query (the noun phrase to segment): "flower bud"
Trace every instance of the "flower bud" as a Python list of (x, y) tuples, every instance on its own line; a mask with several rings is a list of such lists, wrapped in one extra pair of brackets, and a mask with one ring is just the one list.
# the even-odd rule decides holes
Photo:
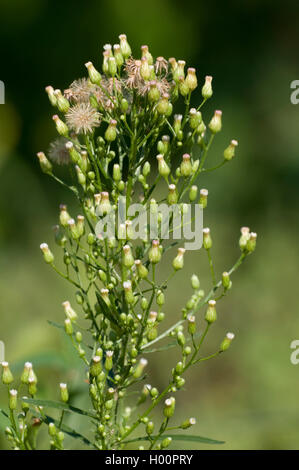
[(9, 409), (13, 411), (14, 410), (17, 408), (17, 397), (18, 393), (17, 390), (13, 389), (12, 388), (9, 392)]
[(87, 68), (90, 81), (91, 81), (91, 83), (98, 85), (100, 85), (101, 81), (101, 74), (97, 71), (92, 63), (92, 62), (88, 61), (90, 62), (85, 63), (85, 67)]
[(57, 99), (54, 93), (54, 90), (52, 86), (47, 86), (45, 89), (45, 90), (48, 95), (49, 100), (52, 106), (56, 106), (57, 104)]
[(38, 160), (39, 158), (40, 167), (43, 173), (50, 174), (52, 173), (52, 169), (53, 167), (51, 163), (43, 152), (38, 152), (37, 154)]
[(230, 279), (229, 273), (227, 272), (223, 272), (222, 277), (222, 284), (225, 290), (227, 290), (231, 288), (232, 283)]
[(229, 348), (231, 343), (234, 338), (235, 335), (232, 333), (227, 333), (226, 337), (225, 337), (220, 346), (220, 351), (224, 352), (226, 350)]
[(67, 206), (63, 204), (61, 204), (60, 207), (60, 212), (59, 219), (60, 223), (63, 227), (67, 227), (68, 226), (68, 222), (71, 218), (71, 217), (67, 211)]
[(184, 69), (186, 62), (182, 60), (179, 60), (176, 65), (176, 68), (173, 59), (171, 63), (172, 67), (175, 67), (173, 71), (173, 78), (174, 80), (178, 85), (180, 78), (185, 78), (185, 74)]
[(169, 447), (170, 443), (171, 445), (172, 439), (171, 437), (166, 437), (161, 443), (161, 450), (166, 448)]
[(149, 251), (149, 260), (152, 264), (156, 264), (160, 261), (161, 257), (160, 245), (158, 240), (153, 240), (152, 243), (152, 245)]
[(177, 339), (178, 343), (181, 347), (184, 347), (185, 343), (186, 342), (185, 337), (182, 331), (178, 331), (177, 335)]
[(115, 182), (119, 182), (121, 179), (121, 173), (119, 164), (114, 164), (113, 167), (113, 179)]
[(201, 112), (196, 110), (196, 108), (191, 108), (189, 112), (189, 122), (190, 126), (192, 129), (196, 129), (198, 127), (202, 120), (202, 117)]
[(156, 158), (158, 162), (158, 170), (159, 174), (165, 178), (167, 178), (170, 173), (170, 169), (166, 162), (165, 163), (164, 157), (162, 154), (158, 154)]
[(174, 115), (174, 122), (173, 127), (177, 137), (181, 131), (181, 127), (182, 121), (183, 116), (181, 114), (178, 114)]
[(76, 322), (76, 321), (78, 317), (76, 313), (72, 308), (69, 301), (64, 301), (62, 304), (66, 317), (72, 322)]
[(211, 76), (206, 76), (205, 79), (205, 83), (202, 88), (202, 97), (205, 99), (210, 99), (213, 94), (212, 85), (212, 81), (213, 77)]
[(115, 57), (109, 57), (108, 62), (108, 70), (109, 74), (113, 77), (116, 75), (117, 71), (117, 65)]
[(165, 115), (168, 113), (169, 109), (169, 95), (166, 93), (164, 93), (161, 98), (159, 102), (157, 103), (157, 107), (156, 107), (158, 114)]
[(43, 253), (44, 260), (49, 264), (53, 263), (54, 259), (54, 256), (50, 250), (47, 244), (46, 243), (42, 243), (40, 246), (40, 248)]
[(216, 306), (216, 302), (215, 300), (211, 300), (208, 302), (208, 306), (205, 317), (205, 320), (210, 324), (216, 321), (217, 319), (217, 314), (215, 304)]
[(60, 387), (61, 401), (64, 401), (62, 402), (67, 403), (69, 399), (69, 395), (66, 383), (60, 383)]
[(73, 333), (73, 328), (71, 320), (68, 318), (66, 318), (64, 322), (64, 328), (67, 335), (71, 336)]
[(102, 372), (102, 368), (101, 357), (99, 356), (94, 356), (92, 359), (89, 372), (92, 377), (96, 377)]
[(146, 279), (148, 276), (148, 269), (142, 264), (141, 260), (135, 260), (135, 264), (137, 271), (137, 273), (140, 279)]
[(132, 304), (135, 302), (135, 298), (133, 292), (132, 293), (132, 288), (131, 281), (126, 281), (123, 283), (123, 287), (125, 291), (125, 297), (126, 301), (128, 304)]
[(191, 92), (195, 90), (198, 84), (196, 75), (196, 71), (195, 68), (188, 68), (186, 77), (185, 82), (188, 88)]
[(207, 207), (208, 197), (208, 190), (206, 189), (201, 189), (200, 191), (200, 195), (199, 204), (203, 205), (202, 206), (202, 208), (206, 208)]
[[(155, 103), (159, 101), (160, 97), (160, 92), (157, 86), (157, 84), (156, 80), (153, 80), (149, 82), (149, 86), (150, 86), (147, 96), (150, 103)], [(165, 108), (166, 110), (167, 113), (167, 108)], [(161, 104), (160, 107), (162, 106)]]
[(190, 156), (189, 154), (184, 154), (182, 158), (183, 160), (180, 166), (181, 175), (184, 177), (189, 177), (192, 171), (192, 166)]
[(101, 192), (101, 195), (98, 207), (98, 211), (100, 216), (103, 216), (109, 213), (111, 213), (110, 212), (112, 208), (109, 199), (109, 193), (105, 191)]
[(144, 297), (142, 297), (141, 302), (141, 306), (142, 310), (145, 310), (143, 311), (147, 310), (148, 306), (148, 300)]
[(179, 270), (183, 268), (184, 264), (184, 257), (185, 249), (183, 248), (178, 248), (178, 253), (176, 257), (174, 259), (172, 263), (172, 265), (175, 270)]
[(55, 123), (57, 131), (61, 136), (67, 137), (68, 135), (68, 128), (66, 124), (60, 119), (58, 115), (54, 115), (52, 118)]
[(112, 142), (116, 139), (117, 133), (116, 129), (117, 121), (113, 119), (111, 119), (108, 127), (106, 130), (105, 134), (105, 138), (108, 142)]
[(196, 331), (196, 329), (195, 316), (189, 314), (187, 318), (188, 322), (188, 331), (190, 335), (194, 335)]
[(109, 297), (109, 289), (102, 288), (100, 291), (102, 299), (103, 299), (106, 304), (106, 305), (111, 306), (111, 303)]
[(128, 101), (124, 98), (122, 98), (121, 103), (121, 111), (124, 113), (126, 113), (129, 107), (129, 105)]
[(159, 290), (157, 293), (156, 301), (157, 305), (161, 306), (164, 305), (165, 301), (165, 296), (163, 292), (164, 291)]
[(250, 229), (247, 227), (242, 227), (241, 230), (241, 236), (239, 240), (239, 244), (241, 251), (245, 251), (246, 249), (247, 243), (249, 239), (250, 235)]
[(84, 235), (85, 229), (84, 223), (85, 219), (84, 216), (80, 215), (78, 215), (77, 218), (77, 230), (80, 238), (81, 237)]
[(177, 187), (173, 184), (170, 184), (169, 187), (169, 192), (167, 197), (167, 201), (169, 205), (172, 205), (177, 203), (178, 199), (178, 194), (176, 188)]
[(141, 60), (140, 74), (143, 79), (144, 80), (146, 81), (150, 79), (151, 75), (151, 71), (150, 70), (148, 61), (146, 57), (144, 55)]
[(141, 47), (142, 57), (146, 57), (147, 60), (149, 65), (153, 65), (153, 59), (152, 55), (149, 51), (149, 49), (147, 45), (142, 45)]
[(224, 154), (223, 155), (225, 160), (229, 161), (230, 160), (235, 156), (235, 149), (238, 145), (238, 144), (237, 140), (233, 140), (229, 143), (231, 144), (224, 150)]
[(256, 248), (256, 244), (257, 234), (255, 232), (251, 232), (249, 235), (249, 240), (248, 240), (246, 245), (246, 249), (248, 253), (252, 253), (255, 249)]
[(183, 422), (180, 426), (181, 429), (186, 429), (196, 424), (196, 419), (192, 417), (193, 418), (190, 418)]
[(66, 113), (68, 110), (70, 106), (69, 101), (62, 95), (61, 90), (58, 89), (54, 91), (54, 92), (57, 102), (57, 106), (60, 112)]
[(107, 351), (106, 351), (105, 368), (108, 371), (112, 369), (113, 367), (113, 351), (109, 350)]
[(185, 97), (189, 95), (190, 91), (186, 81), (183, 77), (180, 77), (179, 80), (179, 91), (182, 96)]
[(175, 398), (173, 397), (171, 397), (165, 400), (165, 406), (163, 412), (164, 416), (169, 419), (170, 418), (173, 416), (175, 409)]
[(103, 60), (102, 69), (105, 74), (108, 74), (109, 72), (109, 68), (108, 61), (110, 56), (110, 51), (108, 50), (104, 50), (103, 53)]
[(123, 65), (124, 61), (123, 55), (122, 54), (121, 49), (119, 44), (114, 44), (113, 48), (115, 60), (118, 67), (121, 67)]
[(142, 171), (143, 176), (146, 177), (150, 174), (151, 166), (149, 162), (147, 160), (144, 164)]
[(57, 430), (55, 425), (54, 422), (50, 422), (48, 426), (48, 432), (51, 437), (55, 437), (57, 433)]
[(131, 56), (132, 53), (131, 48), (127, 40), (127, 38), (125, 34), (121, 34), (119, 37), (120, 41), (120, 46), (121, 52), (124, 58), (125, 59), (126, 59)]
[(204, 228), (203, 231), (203, 245), (206, 250), (209, 250), (212, 246), (212, 239), (210, 233), (210, 229), (208, 228)]
[(218, 110), (216, 110), (209, 124), (209, 128), (213, 134), (215, 134), (221, 131), (222, 125), (222, 111)]
[(130, 268), (134, 265), (134, 257), (133, 257), (131, 249), (129, 245), (125, 245), (123, 248), (122, 262), (125, 267)]
[(73, 163), (77, 164), (78, 163), (79, 163), (81, 159), (81, 155), (77, 151), (74, 146), (72, 142), (71, 141), (67, 141), (69, 142), (66, 142), (65, 147), (68, 151), (71, 159)]
[(148, 363), (148, 362), (145, 358), (141, 358), (133, 374), (133, 376), (135, 379), (140, 378), (142, 374), (144, 369)]
[(5, 361), (3, 361), (1, 365), (2, 365), (2, 383), (6, 385), (10, 385), (13, 381), (14, 379), (9, 367), (9, 363)]

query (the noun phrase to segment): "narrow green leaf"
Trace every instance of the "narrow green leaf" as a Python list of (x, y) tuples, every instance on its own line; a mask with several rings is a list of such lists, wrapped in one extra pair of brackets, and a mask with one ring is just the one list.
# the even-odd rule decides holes
[(23, 401), (29, 404), (37, 406), (41, 406), (47, 408), (53, 408), (71, 412), (86, 416), (93, 418), (96, 418), (96, 414), (92, 412), (85, 410), (80, 409), (73, 406), (65, 403), (48, 400), (43, 400), (27, 398), (22, 398)]
[(0, 409), (0, 413), (4, 415), (8, 420), (9, 418), (9, 417), (7, 413), (2, 409)]
[[(59, 329), (64, 330), (65, 330), (65, 329), (64, 325), (60, 324), (50, 320), (47, 320), (48, 323), (52, 326)], [(93, 350), (93, 347), (89, 345), (83, 341), (82, 344), (86, 345), (85, 346), (91, 350)], [(74, 332), (72, 336), (75, 337), (75, 333)]]
[[(216, 445), (223, 444), (226, 442), (224, 441), (220, 441), (201, 436), (180, 434), (168, 434), (166, 431), (163, 436), (158, 437), (157, 439), (162, 440), (166, 437), (171, 437), (173, 441), (182, 441), (197, 442)], [(149, 436), (144, 436), (142, 437), (141, 437), (126, 441), (123, 442), (125, 443), (131, 443), (139, 441), (150, 440)], [(156, 439), (157, 437), (157, 436), (151, 436), (151, 439)]]

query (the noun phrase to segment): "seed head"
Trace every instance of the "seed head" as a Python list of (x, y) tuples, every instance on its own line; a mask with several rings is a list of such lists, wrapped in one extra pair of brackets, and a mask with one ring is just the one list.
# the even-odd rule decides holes
[(100, 114), (88, 103), (81, 102), (77, 104), (70, 108), (66, 115), (66, 119), (68, 126), (76, 132), (76, 134), (84, 134), (91, 133), (96, 126), (97, 128), (100, 124)]

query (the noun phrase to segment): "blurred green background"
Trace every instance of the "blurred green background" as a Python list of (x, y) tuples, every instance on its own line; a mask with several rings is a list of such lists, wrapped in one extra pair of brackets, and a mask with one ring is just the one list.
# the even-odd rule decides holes
[[(299, 321), (297, 301), (299, 249), (298, 241), (299, 179), (299, 107), (290, 103), (290, 82), (299, 78), (298, 48), (299, 14), (298, 1), (230, 0), (223, 2), (153, 0), (144, 4), (136, 0), (102, 2), (91, 0), (85, 2), (38, 0), (0, 0), (0, 35), (1, 53), (0, 76), (6, 87), (6, 104), (0, 106), (0, 261), (1, 265), (0, 302), (0, 339), (6, 344), (6, 358), (17, 372), (26, 360), (33, 361), (40, 378), (39, 397), (58, 399), (57, 383), (62, 380), (74, 383), (75, 403), (81, 403), (84, 385), (81, 367), (60, 332), (47, 323), (47, 319), (62, 322), (61, 301), (73, 298), (73, 291), (42, 261), (38, 244), (44, 241), (53, 245), (51, 227), (56, 223), (59, 202), (73, 203), (67, 193), (40, 172), (35, 156), (37, 151), (46, 149), (56, 133), (51, 119), (52, 111), (43, 87), (50, 84), (63, 90), (75, 79), (85, 75), (84, 62), (91, 60), (100, 67), (103, 43), (116, 43), (119, 33), (126, 33), (136, 55), (142, 44), (149, 44), (152, 54), (184, 58), (189, 66), (196, 66), (201, 84), (206, 74), (213, 75), (214, 95), (206, 108), (206, 120), (215, 109), (223, 109), (223, 130), (213, 146), (210, 164), (220, 161), (221, 153), (231, 138), (239, 140), (237, 156), (232, 163), (202, 179), (200, 186), (210, 189), (209, 208), (205, 215), (205, 225), (212, 228), (217, 275), (230, 267), (238, 256), (239, 227), (246, 225), (258, 233), (258, 248), (233, 278), (233, 289), (218, 308), (221, 313), (205, 349), (207, 353), (213, 352), (228, 330), (237, 334), (233, 346), (228, 353), (191, 371), (185, 392), (178, 395), (178, 419), (195, 415), (197, 419), (195, 433), (227, 441), (220, 449), (299, 449), (298, 405), (299, 367), (290, 363), (290, 341), (299, 338)], [(203, 287), (209, 288), (209, 277), (205, 252), (187, 255), (186, 269), (178, 274), (169, 290), (166, 315), (179, 319), (180, 309), (191, 292), (188, 280), (193, 271), (200, 275)], [(165, 382), (165, 374), (173, 364), (174, 355), (160, 353), (149, 362), (153, 371), (151, 380), (160, 390)], [(0, 448), (6, 448), (3, 432), (5, 420), (0, 416)], [(0, 387), (0, 408), (5, 406), (6, 398)]]

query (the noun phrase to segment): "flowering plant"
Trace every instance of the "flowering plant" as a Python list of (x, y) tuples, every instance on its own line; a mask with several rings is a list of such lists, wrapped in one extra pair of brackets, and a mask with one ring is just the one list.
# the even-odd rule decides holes
[[(168, 242), (169, 233), (190, 223), (191, 204), (201, 208), (194, 221), (201, 220), (202, 212), (207, 206), (208, 190), (196, 186), (199, 175), (224, 165), (234, 157), (237, 141), (233, 139), (223, 153), (223, 160), (214, 168), (206, 168), (208, 152), (214, 138), (222, 126), (222, 113), (217, 109), (206, 127), (201, 108), (212, 95), (212, 77), (207, 76), (201, 90), (202, 100), (197, 107), (191, 107), (191, 95), (198, 86), (195, 68), (189, 68), (185, 74), (185, 61), (160, 57), (154, 60), (147, 46), (141, 46), (141, 59), (134, 59), (126, 35), (120, 35), (120, 44), (104, 46), (102, 74), (89, 62), (85, 63), (89, 77), (76, 80), (63, 93), (48, 86), (46, 90), (51, 104), (60, 112), (52, 117), (60, 137), (52, 143), (47, 156), (42, 151), (37, 154), (42, 171), (73, 192), (82, 213), (73, 219), (64, 203), (60, 207), (59, 223), (55, 228), (55, 241), (62, 249), (63, 268), (58, 267), (53, 254), (46, 242), (40, 245), (44, 260), (64, 279), (74, 286), (77, 306), (67, 300), (62, 303), (65, 316), (63, 327), (81, 360), (87, 376), (86, 392), (90, 398), (90, 408), (83, 410), (72, 405), (67, 384), (60, 383), (60, 401), (46, 401), (37, 399), (37, 378), (31, 363), (26, 363), (18, 387), (13, 387), (14, 379), (7, 362), (2, 362), (2, 381), (8, 387), (9, 412), (2, 411), (10, 421), (5, 433), (14, 449), (36, 449), (36, 437), (41, 425), (48, 426), (50, 449), (63, 449), (65, 434), (79, 439), (89, 447), (101, 450), (122, 449), (132, 442), (143, 442), (141, 449), (166, 449), (173, 439), (187, 439), (187, 435), (171, 431), (187, 429), (196, 423), (192, 416), (181, 423), (175, 422), (176, 393), (185, 387), (184, 374), (190, 367), (219, 355), (228, 349), (234, 337), (233, 333), (227, 333), (217, 351), (207, 357), (200, 356), (201, 347), (217, 317), (216, 304), (232, 287), (231, 275), (255, 248), (256, 236), (246, 227), (242, 227), (240, 242), (241, 255), (230, 270), (223, 272), (221, 279), (217, 279), (211, 254), (212, 240), (209, 228), (200, 229), (211, 272), (212, 283), (210, 291), (205, 294), (195, 273), (191, 278), (193, 293), (172, 325), (164, 330), (166, 289), (172, 277), (183, 268), (186, 248), (193, 249), (190, 244), (178, 247), (168, 279), (159, 284), (156, 274), (165, 252), (183, 241)], [(178, 345), (182, 358), (175, 364), (170, 363), (170, 373), (163, 390), (145, 383), (148, 361), (145, 356), (156, 351), (154, 345), (168, 337), (173, 339), (163, 348)], [(72, 429), (65, 422), (66, 413), (75, 413), (89, 418), (93, 436), (87, 437)], [(136, 236), (139, 217), (130, 209), (137, 200), (139, 208), (148, 208), (152, 219), (142, 225), (141, 235)], [(174, 114), (174, 106), (179, 105), (182, 97), (185, 104), (184, 114)], [(65, 165), (71, 178), (59, 178), (59, 165)], [(152, 411), (161, 404), (160, 422), (154, 423)], [(57, 419), (45, 413), (45, 408), (55, 408), (60, 415)], [(189, 440), (201, 442), (218, 442), (190, 434)], [(153, 198), (154, 190), (159, 195), (166, 187), (166, 193), (159, 202)], [(131, 388), (138, 394), (135, 406), (131, 405)], [(116, 207), (122, 207), (116, 229)], [(179, 225), (169, 231), (169, 222), (178, 221)], [(157, 167), (149, 162), (156, 151)], [(26, 397), (20, 396), (19, 387), (26, 390)], [(201, 322), (206, 326), (198, 331)]]

